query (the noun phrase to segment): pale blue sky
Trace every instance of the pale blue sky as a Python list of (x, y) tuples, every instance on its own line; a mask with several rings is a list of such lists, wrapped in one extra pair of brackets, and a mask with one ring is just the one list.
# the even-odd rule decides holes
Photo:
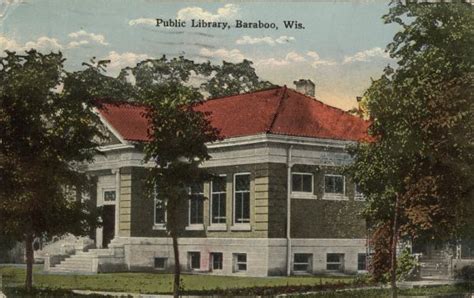
[[(81, 63), (93, 57), (111, 59), (110, 74), (116, 74), (121, 67), (134, 64), (144, 58), (181, 55), (199, 61), (208, 59), (217, 64), (223, 60), (238, 62), (245, 58), (253, 61), (258, 74), (263, 78), (278, 84), (285, 84), (292, 87), (294, 79), (309, 78), (315, 82), (317, 98), (330, 104), (346, 109), (355, 105), (355, 97), (363, 92), (370, 84), (370, 77), (379, 77), (386, 64), (394, 64), (383, 50), (398, 29), (395, 25), (384, 25), (381, 16), (388, 11), (388, 1), (370, 1), (346, 2), (337, 1), (315, 2), (196, 2), (164, 2), (140, 0), (75, 0), (0, 0), (0, 51), (7, 49), (21, 51), (31, 47), (36, 47), (43, 51), (61, 50), (67, 59), (66, 66), (72, 70), (81, 68)], [(233, 27), (235, 20), (274, 22), (280, 30), (250, 29), (236, 29), (160, 28), (156, 27), (153, 18), (174, 19), (179, 16), (183, 19), (193, 18), (229, 22)], [(283, 20), (296, 20), (305, 26), (304, 30), (284, 29)]]

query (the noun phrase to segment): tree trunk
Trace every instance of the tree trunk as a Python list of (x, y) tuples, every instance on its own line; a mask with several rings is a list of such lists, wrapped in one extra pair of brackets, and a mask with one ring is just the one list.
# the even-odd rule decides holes
[(393, 226), (391, 246), (391, 284), (392, 298), (397, 298), (398, 296), (398, 290), (396, 282), (397, 278), (396, 274), (397, 266), (397, 254), (398, 232), (398, 228), (399, 206), (399, 196), (397, 193), (395, 204), (394, 217), (393, 222)]
[(32, 290), (33, 278), (33, 266), (34, 260), (33, 239), (33, 235), (31, 234), (27, 234), (25, 239), (26, 261), (26, 274), (25, 287), (27, 292), (31, 292)]
[(171, 234), (173, 243), (173, 247), (175, 263), (174, 277), (173, 290), (173, 297), (178, 298), (180, 293), (180, 272), (181, 274), (180, 267), (179, 253), (178, 242), (178, 237), (176, 232), (172, 232)]

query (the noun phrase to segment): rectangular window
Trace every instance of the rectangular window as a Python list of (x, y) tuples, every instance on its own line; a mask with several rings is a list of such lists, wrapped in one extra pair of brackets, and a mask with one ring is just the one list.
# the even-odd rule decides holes
[(312, 254), (294, 254), (293, 270), (296, 272), (311, 272), (312, 258)]
[(211, 270), (222, 270), (223, 268), (223, 253), (212, 253), (210, 254)]
[(211, 189), (211, 224), (225, 224), (226, 222), (226, 176), (220, 176), (213, 179)]
[(157, 193), (155, 194), (154, 205), (154, 224), (157, 225), (161, 225), (165, 224), (166, 220), (166, 205), (164, 201), (159, 198)]
[(154, 260), (154, 268), (157, 269), (164, 270), (166, 266), (167, 258), (161, 257), (155, 257)]
[(327, 256), (327, 262), (326, 260), (327, 268), (325, 269), (332, 271), (344, 271), (344, 254), (342, 254), (328, 253)]
[(325, 185), (324, 190), (325, 188), (325, 194), (330, 194), (343, 195), (344, 193), (344, 176), (340, 175), (325, 175), (324, 177), (325, 181)]
[(108, 202), (109, 201), (115, 201), (116, 199), (116, 191), (114, 190), (106, 190), (106, 192), (105, 190), (103, 194), (104, 200), (104, 201)]
[(247, 269), (247, 255), (243, 253), (236, 253), (238, 254), (233, 254), (234, 272), (239, 272), (246, 271)]
[(358, 271), (366, 271), (367, 269), (367, 255), (364, 253), (359, 253), (358, 256)]
[(203, 224), (203, 206), (204, 196), (203, 189), (203, 185), (202, 183), (200, 184), (196, 184), (192, 186), (191, 185), (190, 191), (189, 214), (189, 223), (190, 225), (197, 224)]
[(234, 177), (234, 205), (235, 203), (234, 210), (235, 214), (234, 215), (234, 223), (238, 224), (243, 223), (250, 223), (250, 174), (236, 174)]
[(365, 198), (363, 194), (360, 190), (358, 184), (355, 184), (355, 189), (354, 194), (355, 192), (354, 198), (355, 200), (359, 200), (361, 201), (365, 200)]
[(201, 258), (200, 257), (200, 252), (188, 252), (188, 260), (189, 268), (193, 270), (200, 269)]
[(313, 174), (309, 173), (292, 173), (292, 192), (296, 192), (313, 193)]

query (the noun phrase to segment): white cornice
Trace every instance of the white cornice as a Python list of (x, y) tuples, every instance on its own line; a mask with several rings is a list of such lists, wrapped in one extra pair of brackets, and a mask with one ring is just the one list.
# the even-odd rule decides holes
[(348, 141), (329, 139), (313, 138), (309, 137), (289, 136), (285, 135), (265, 134), (259, 134), (255, 135), (247, 136), (230, 138), (220, 141), (212, 143), (208, 143), (207, 146), (209, 149), (230, 147), (235, 146), (249, 145), (265, 143), (274, 143), (296, 145), (314, 146), (323, 147), (327, 147), (340, 149), (344, 149), (350, 144), (354, 144), (354, 141)]
[(129, 144), (124, 144), (120, 143), (122, 144), (113, 144), (109, 145), (101, 146), (98, 147), (98, 150), (102, 152), (113, 151), (125, 149), (131, 149), (135, 148), (133, 145)]

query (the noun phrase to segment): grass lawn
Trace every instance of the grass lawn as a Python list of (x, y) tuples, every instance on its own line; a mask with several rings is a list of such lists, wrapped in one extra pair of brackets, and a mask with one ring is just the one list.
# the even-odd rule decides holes
[[(474, 292), (474, 284), (470, 283), (465, 283), (461, 284), (444, 286), (428, 287), (408, 289), (403, 289), (399, 290), (399, 297), (422, 296), (426, 296), (450, 298), (464, 298), (468, 293), (470, 294)], [(389, 289), (375, 289), (365, 290), (360, 290), (344, 291), (321, 293), (310, 295), (290, 295), (289, 297), (323, 298), (341, 298), (345, 297), (358, 298), (387, 298), (391, 297), (391, 293)]]
[[(172, 290), (173, 275), (169, 274), (139, 273), (108, 273), (93, 275), (56, 275), (42, 274), (42, 266), (34, 268), (34, 285), (38, 288), (51, 288), (74, 289), (121, 292), (140, 293), (170, 293)], [(277, 277), (265, 278), (243, 277), (212, 276), (208, 275), (182, 275), (183, 286), (185, 290), (203, 290), (237, 288), (276, 286), (284, 286), (313, 285), (323, 283), (349, 283), (354, 279), (351, 277), (337, 277), (319, 276), (297, 277)], [(11, 267), (7, 266), (5, 267), (0, 267), (0, 275), (3, 275), (3, 286), (20, 286), (24, 283), (25, 277), (25, 268)]]

